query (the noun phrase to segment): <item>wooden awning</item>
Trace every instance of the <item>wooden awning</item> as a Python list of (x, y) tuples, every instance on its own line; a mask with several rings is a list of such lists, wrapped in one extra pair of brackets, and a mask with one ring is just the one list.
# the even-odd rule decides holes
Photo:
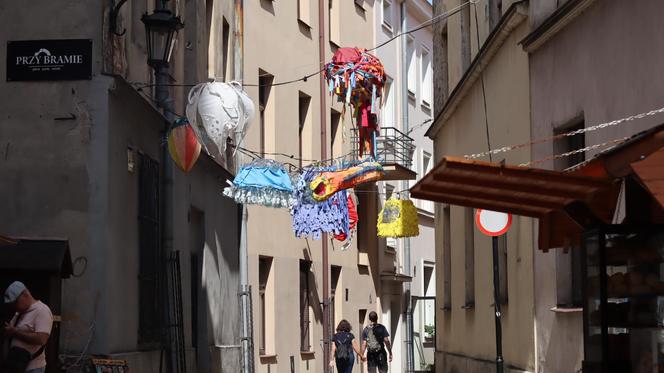
[(618, 146), (600, 154), (577, 168), (564, 172), (470, 160), (446, 156), (423, 178), (411, 188), (411, 197), (455, 205), (505, 212), (539, 219), (539, 247), (545, 251), (550, 248), (572, 246), (578, 243), (582, 230), (586, 227), (612, 221), (620, 188), (620, 179), (636, 173), (649, 192), (662, 204), (664, 197), (664, 126), (659, 126), (650, 130), (642, 132)]

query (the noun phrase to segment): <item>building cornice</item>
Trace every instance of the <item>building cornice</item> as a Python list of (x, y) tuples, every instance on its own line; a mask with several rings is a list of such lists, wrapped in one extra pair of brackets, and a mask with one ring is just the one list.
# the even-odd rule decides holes
[(555, 11), (534, 30), (520, 42), (526, 52), (530, 53), (534, 51), (544, 44), (564, 28), (587, 9), (591, 5), (596, 1), (594, 0), (570, 0)]
[(431, 125), (424, 135), (434, 140), (443, 124), (451, 117), (458, 106), (470, 91), (475, 82), (480, 78), (483, 71), (489, 64), (500, 48), (516, 28), (527, 19), (528, 13), (528, 0), (522, 0), (512, 4), (507, 10), (496, 27), (491, 32), (461, 79), (455, 87)]

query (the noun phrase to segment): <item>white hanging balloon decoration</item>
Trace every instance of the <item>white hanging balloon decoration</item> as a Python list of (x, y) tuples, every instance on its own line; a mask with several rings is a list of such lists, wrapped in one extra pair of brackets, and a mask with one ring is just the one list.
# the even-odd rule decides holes
[(186, 115), (196, 135), (206, 152), (215, 158), (224, 156), (226, 148), (226, 142), (228, 137), (234, 140), (235, 144), (239, 144), (246, 132), (247, 127), (255, 112), (254, 104), (243, 90), (241, 84), (235, 81), (230, 83), (214, 82), (202, 83), (195, 86), (189, 91)]

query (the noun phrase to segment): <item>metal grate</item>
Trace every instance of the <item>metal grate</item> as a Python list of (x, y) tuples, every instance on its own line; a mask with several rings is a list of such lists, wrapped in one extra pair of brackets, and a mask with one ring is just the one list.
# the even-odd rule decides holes
[[(376, 160), (382, 164), (396, 164), (408, 169), (411, 169), (413, 154), (415, 149), (414, 140), (394, 127), (381, 127), (380, 132), (376, 137)], [(352, 156), (354, 160), (359, 160), (359, 130), (354, 126), (351, 131)]]
[(181, 276), (179, 251), (172, 251), (167, 254), (167, 273), (168, 297), (168, 322), (167, 329), (168, 345), (167, 354), (171, 361), (171, 373), (186, 373), (186, 365), (183, 315), (182, 306)]

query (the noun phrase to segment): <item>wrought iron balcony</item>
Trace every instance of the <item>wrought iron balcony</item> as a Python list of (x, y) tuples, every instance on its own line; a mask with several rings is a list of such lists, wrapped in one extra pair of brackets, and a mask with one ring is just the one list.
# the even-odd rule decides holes
[[(412, 180), (416, 179), (416, 172), (411, 170), (413, 154), (415, 149), (414, 140), (394, 127), (381, 127), (379, 133), (376, 138), (376, 160), (383, 165), (385, 173), (385, 180)], [(353, 127), (351, 134), (352, 153), (355, 160), (360, 160), (359, 149), (360, 145), (358, 128)]]

